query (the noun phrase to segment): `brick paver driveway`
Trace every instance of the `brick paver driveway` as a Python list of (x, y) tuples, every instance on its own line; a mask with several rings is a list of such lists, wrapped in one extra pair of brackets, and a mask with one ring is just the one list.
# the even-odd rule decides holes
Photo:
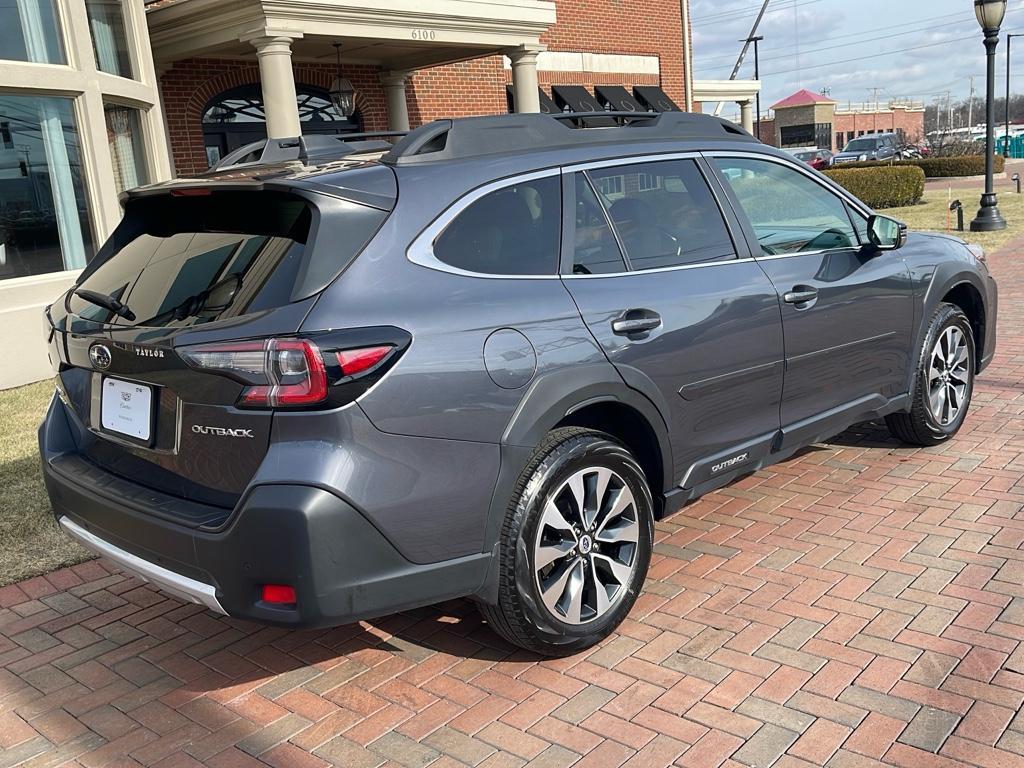
[(0, 766), (31, 765), (240, 765), (438, 766), (637, 766), (803, 766), (1024, 767), (1024, 630), (1024, 460), (1024, 272), (1011, 247), (991, 260), (1002, 282), (1001, 344), (997, 361), (981, 380), (967, 427), (956, 441), (936, 450), (901, 449), (878, 427), (865, 426), (712, 495), (658, 526), (658, 543), (647, 590), (619, 634), (587, 655), (544, 662), (502, 645), (465, 601), (325, 632), (291, 633), (224, 619), (169, 599), (95, 561), (0, 590)]

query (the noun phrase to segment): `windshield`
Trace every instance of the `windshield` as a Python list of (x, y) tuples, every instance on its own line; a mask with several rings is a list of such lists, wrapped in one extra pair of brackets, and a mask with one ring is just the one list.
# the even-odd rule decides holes
[(795, 157), (800, 160), (806, 162), (813, 161), (816, 157), (817, 153), (813, 152), (799, 152), (801, 153), (796, 153)]
[(313, 282), (323, 284), (322, 274), (359, 253), (387, 215), (382, 211), (353, 203), (345, 203), (342, 210), (332, 210), (332, 215), (345, 217), (347, 239), (319, 249), (312, 247), (315, 211), (304, 199), (280, 193), (222, 193), (193, 197), (141, 200), (128, 209), (126, 219), (117, 235), (128, 241), (83, 279), (78, 288), (100, 293), (120, 301), (137, 317), (133, 323), (104, 308), (72, 294), (67, 308), (77, 316), (97, 322), (150, 327), (188, 327), (271, 309), (305, 298), (310, 292), (304, 288)]
[(844, 151), (848, 152), (863, 151), (872, 151), (877, 148), (877, 139), (869, 139), (863, 138), (854, 140), (847, 145)]

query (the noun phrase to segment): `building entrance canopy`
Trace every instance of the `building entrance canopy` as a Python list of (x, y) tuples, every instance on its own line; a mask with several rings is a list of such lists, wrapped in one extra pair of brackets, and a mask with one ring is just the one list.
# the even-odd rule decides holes
[(335, 62), (335, 43), (340, 43), (343, 63), (379, 66), (388, 98), (389, 126), (396, 131), (409, 128), (404, 89), (407, 75), (413, 70), (503, 53), (512, 59), (513, 82), (520, 111), (539, 111), (536, 59), (541, 50), (540, 37), (555, 21), (555, 4), (550, 0), (392, 0), (385, 4), (375, 0), (153, 0), (147, 6), (153, 54), (158, 68), (183, 59), (198, 57), (257, 58), (269, 136), (276, 138), (298, 135), (300, 129), (292, 60), (328, 64)]

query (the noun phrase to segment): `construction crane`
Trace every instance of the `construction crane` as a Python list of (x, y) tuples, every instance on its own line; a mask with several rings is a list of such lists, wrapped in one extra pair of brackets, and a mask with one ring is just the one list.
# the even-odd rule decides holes
[[(746, 39), (730, 76), (728, 80), (735, 80), (739, 73), (751, 44), (756, 36), (760, 24), (767, 10), (770, 0), (764, 0), (763, 4), (754, 22), (752, 29)], [(719, 102), (714, 113), (715, 117), (720, 115), (724, 107), (724, 102)]]

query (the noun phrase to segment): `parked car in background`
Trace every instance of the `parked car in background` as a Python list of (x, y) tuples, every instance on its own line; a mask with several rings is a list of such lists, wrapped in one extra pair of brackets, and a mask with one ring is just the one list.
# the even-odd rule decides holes
[(565, 655), (590, 647), (616, 630), (640, 595), (654, 546), (654, 523), (688, 502), (865, 420), (884, 418), (893, 435), (910, 445), (939, 446), (954, 437), (968, 413), (974, 379), (995, 354), (997, 290), (978, 249), (945, 235), (912, 233), (787, 154), (762, 144), (725, 120), (689, 113), (617, 114), (624, 127), (574, 128), (569, 116), (519, 114), (437, 121), (418, 128), (386, 151), (350, 137), (316, 159), (302, 138), (296, 160), (266, 162), (128, 191), (123, 221), (69, 291), (45, 310), (46, 336), (57, 387), (40, 434), (43, 473), (56, 519), (69, 535), (156, 586), (220, 614), (293, 628), (329, 626), (472, 596), (491, 627), (510, 642), (539, 653)]
[(809, 165), (816, 170), (824, 170), (832, 167), (834, 155), (830, 150), (820, 149), (812, 149), (810, 150), (800, 150), (792, 153), (797, 159)]
[(843, 151), (836, 155), (834, 159), (834, 164), (840, 164), (881, 160), (889, 160), (898, 157), (902, 142), (895, 133), (867, 135), (853, 140), (847, 144)]

